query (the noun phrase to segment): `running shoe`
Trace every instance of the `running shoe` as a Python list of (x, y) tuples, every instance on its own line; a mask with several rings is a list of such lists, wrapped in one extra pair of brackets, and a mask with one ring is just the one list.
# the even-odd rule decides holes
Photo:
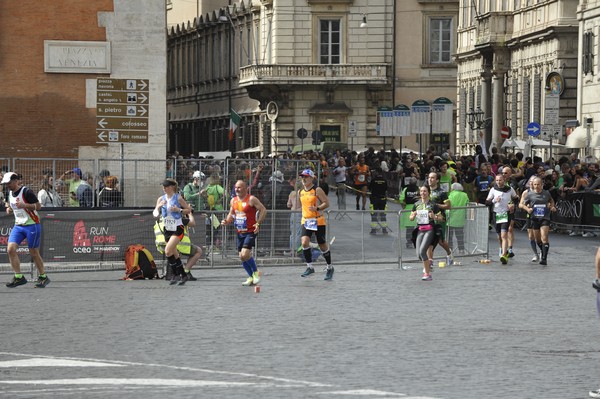
[(377, 233), (377, 229), (373, 228), (370, 230), (370, 234), (371, 234), (373, 235)]
[[(452, 253), (450, 253), (450, 254), (446, 256), (446, 266), (450, 266), (452, 265), (454, 260), (453, 259)], [(433, 261), (432, 264), (431, 266), (433, 266)]]
[(258, 271), (257, 271), (253, 273), (252, 278), (252, 284), (256, 285), (261, 281), (260, 276)]
[(424, 273), (421, 279), (423, 281), (432, 281), (432, 277), (431, 274)]
[(300, 275), (303, 277), (307, 277), (315, 272), (314, 268), (311, 267), (307, 267), (307, 268), (303, 274)]
[(508, 255), (502, 255), (501, 257), (500, 255), (500, 260), (502, 264), (507, 264), (508, 262)]
[(547, 262), (546, 258), (541, 258), (539, 262), (540, 265), (547, 265)]
[(244, 286), (251, 286), (253, 284), (254, 278), (251, 276), (247, 278), (242, 284)]
[(589, 397), (592, 398), (600, 398), (600, 389), (599, 389), (595, 391), (590, 391), (589, 393)]
[(531, 262), (534, 263), (538, 263), (540, 259), (538, 254), (537, 254), (532, 258)]
[(327, 269), (326, 272), (326, 274), (324, 280), (327, 281), (332, 280), (334, 272), (334, 267), (330, 265)]
[(187, 272), (187, 281), (197, 281), (197, 278), (194, 277), (191, 273), (192, 272)]
[(511, 258), (513, 258), (515, 256), (512, 250), (513, 249), (509, 249), (508, 257)]
[(595, 234), (591, 232), (587, 232), (583, 233), (582, 237), (587, 238), (596, 237), (596, 234)]
[(502, 257), (503, 253), (502, 252), (502, 248), (499, 248), (499, 251), (498, 256), (501, 257)]
[(13, 277), (12, 281), (8, 283), (6, 283), (6, 287), (13, 288), (18, 286), (23, 285), (27, 283), (27, 279), (23, 276), (20, 278)]
[(383, 234), (387, 235), (388, 233), (388, 231), (386, 227), (383, 227), (382, 230), (382, 234)]
[(39, 276), (35, 284), (35, 288), (43, 288), (50, 283), (50, 280), (48, 276), (47, 276), (43, 278)]
[(181, 280), (181, 276), (177, 274), (173, 274), (169, 282), (170, 285), (174, 285), (179, 283)]
[[(433, 259), (429, 259), (429, 263), (430, 273), (434, 272), (433, 271)], [(423, 274), (427, 274), (425, 267), (424, 269), (423, 267), (422, 272)]]
[(592, 284), (593, 288), (594, 288), (598, 291), (600, 292), (600, 279), (595, 279)]

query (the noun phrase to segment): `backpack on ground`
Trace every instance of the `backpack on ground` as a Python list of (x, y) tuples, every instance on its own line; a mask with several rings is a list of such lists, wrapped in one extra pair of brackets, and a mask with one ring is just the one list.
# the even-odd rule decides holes
[(143, 279), (159, 279), (158, 273), (154, 259), (150, 251), (140, 244), (134, 244), (128, 246), (125, 253), (125, 263), (126, 271), (124, 279), (128, 280)]

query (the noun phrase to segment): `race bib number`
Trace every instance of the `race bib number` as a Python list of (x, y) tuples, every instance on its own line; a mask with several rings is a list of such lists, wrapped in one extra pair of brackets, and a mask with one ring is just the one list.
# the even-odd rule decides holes
[(427, 210), (417, 210), (416, 218), (417, 224), (422, 224), (420, 225), (429, 224), (429, 211)]
[(508, 222), (508, 212), (504, 212), (500, 213), (496, 213), (496, 223), (504, 223)]
[(533, 216), (536, 217), (540, 217), (540, 218), (545, 216), (546, 205), (542, 204), (535, 204), (533, 208)]
[(359, 175), (358, 176), (358, 180), (360, 183), (364, 183), (366, 179), (365, 175), (361, 174)]
[(317, 219), (315, 218), (307, 218), (305, 221), (304, 226), (307, 230), (316, 231), (317, 231)]
[(246, 231), (247, 229), (247, 218), (244, 216), (236, 216), (234, 221), (234, 225), (237, 230), (242, 231)]
[(489, 182), (487, 181), (481, 181), (479, 185), (480, 189), (480, 191), (485, 191), (489, 189)]
[(170, 231), (175, 231), (177, 230), (176, 219), (171, 216), (166, 216), (168, 217), (164, 218), (164, 222), (165, 230)]
[(13, 207), (13, 211), (15, 216), (15, 220), (16, 224), (22, 224), (26, 223), (28, 219), (28, 215), (26, 211), (25, 210), (16, 208), (15, 210)]

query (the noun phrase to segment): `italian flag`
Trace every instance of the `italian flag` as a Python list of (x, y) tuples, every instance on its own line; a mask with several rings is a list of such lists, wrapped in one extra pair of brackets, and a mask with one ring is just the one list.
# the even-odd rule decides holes
[(230, 109), (230, 125), (228, 138), (230, 142), (235, 140), (234, 139), (234, 134), (241, 121), (241, 117), (232, 109)]

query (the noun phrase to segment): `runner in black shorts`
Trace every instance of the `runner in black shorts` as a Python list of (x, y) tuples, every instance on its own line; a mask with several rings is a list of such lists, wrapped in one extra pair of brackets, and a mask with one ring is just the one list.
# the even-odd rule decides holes
[(519, 207), (527, 212), (530, 218), (530, 226), (534, 236), (535, 241), (541, 250), (541, 254), (540, 265), (547, 265), (547, 258), (549, 247), (549, 242), (548, 238), (550, 223), (550, 212), (556, 212), (556, 207), (550, 193), (542, 188), (542, 179), (536, 176), (531, 183), (532, 189), (524, 192), (520, 202)]

